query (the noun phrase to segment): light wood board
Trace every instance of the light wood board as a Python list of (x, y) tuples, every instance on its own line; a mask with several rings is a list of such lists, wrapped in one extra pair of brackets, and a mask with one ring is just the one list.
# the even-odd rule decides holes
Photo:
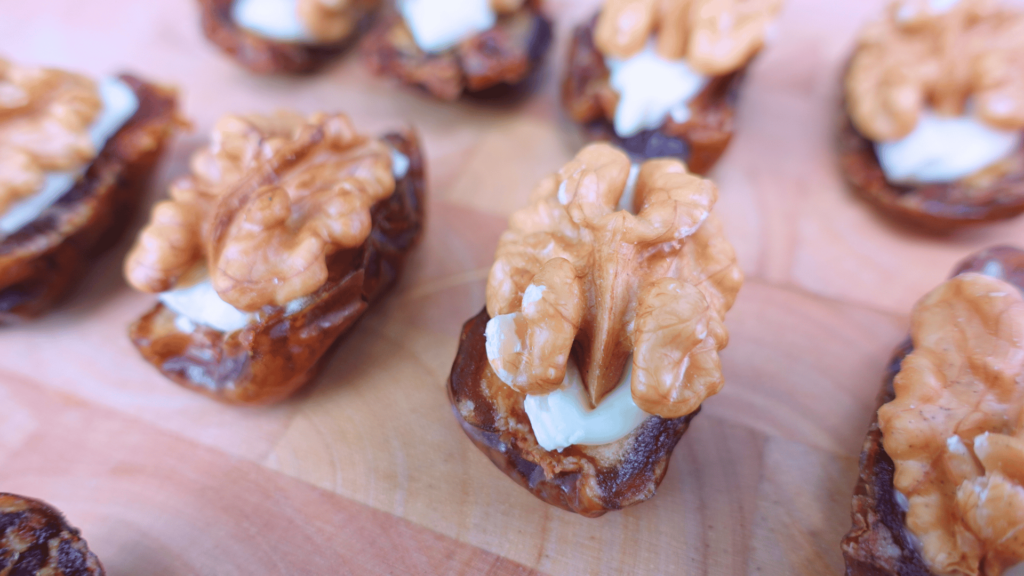
[(678, 447), (658, 495), (647, 503), (593, 521), (545, 505), (507, 479), (464, 436), (451, 413), (444, 390), (461, 324), (483, 307), (483, 282), (507, 214), (523, 204), (535, 182), (570, 159), (582, 141), (559, 109), (558, 90), (569, 30), (594, 12), (594, 0), (549, 0), (558, 38), (537, 94), (513, 105), (443, 104), (369, 75), (352, 52), (319, 75), (299, 78), (256, 78), (239, 69), (201, 37), (196, 6), (189, 0), (7, 0), (0, 12), (0, 55), (105, 75), (126, 69), (178, 87), (196, 131), (176, 139), (149, 198), (159, 198), (219, 115), (291, 107), (306, 111), (343, 109), (369, 132), (415, 123), (425, 138), (430, 179), (429, 229), (400, 286), (347, 337), (315, 384), (284, 405), (266, 409), (229, 408), (177, 388), (140, 359), (126, 336), (126, 325), (154, 301), (127, 288), (119, 273), (128, 241), (100, 262), (68, 306), (33, 324), (0, 330), (0, 489), (44, 498), (66, 512), (114, 576), (144, 574), (519, 574), (835, 574), (843, 570), (838, 542), (847, 529), (857, 456), (890, 350), (904, 338), (911, 304), (943, 279), (958, 259), (992, 243), (1024, 243), (1024, 219), (939, 239), (892, 227), (846, 191), (838, 178), (832, 144), (840, 70), (859, 26), (882, 9), (882, 0), (788, 0), (772, 43), (756, 62), (741, 97), (737, 138), (713, 175), (722, 189), (718, 209), (749, 279), (728, 319), (732, 342), (723, 355), (727, 387), (710, 401)]

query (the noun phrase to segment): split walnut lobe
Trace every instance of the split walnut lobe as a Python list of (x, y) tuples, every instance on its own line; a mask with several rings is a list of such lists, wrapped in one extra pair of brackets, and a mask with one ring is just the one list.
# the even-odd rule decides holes
[(311, 380), (319, 372), (330, 348), (396, 282), (406, 257), (421, 236), (424, 221), (425, 185), (423, 158), (416, 135), (409, 132), (389, 135), (382, 140), (409, 158), (409, 168), (404, 178), (396, 181), (394, 193), (371, 208), (372, 229), (369, 238), (360, 247), (338, 251), (327, 258), (328, 281), (310, 296), (310, 303), (298, 313), (286, 315), (283, 307), (264, 307), (260, 321), (228, 334), (205, 326), (196, 326), (192, 332), (183, 332), (174, 324), (178, 315), (160, 303), (129, 327), (130, 337), (144, 358), (175, 383), (222, 401), (235, 404), (268, 404), (285, 399)]

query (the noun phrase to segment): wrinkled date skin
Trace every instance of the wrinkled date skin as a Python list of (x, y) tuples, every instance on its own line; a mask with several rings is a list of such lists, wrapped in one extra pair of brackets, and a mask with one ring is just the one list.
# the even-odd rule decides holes
[(0, 325), (17, 323), (38, 316), (60, 302), (76, 285), (96, 257), (117, 242), (131, 221), (164, 145), (176, 127), (176, 96), (172, 91), (148, 84), (132, 76), (122, 74), (121, 79), (135, 91), (140, 103), (138, 111), (105, 145), (78, 183), (34, 221), (0, 241)]
[(974, 182), (959, 181), (948, 183), (914, 186), (898, 185), (888, 182), (878, 160), (873, 143), (856, 130), (844, 105), (842, 109), (837, 140), (840, 168), (847, 183), (857, 194), (884, 214), (898, 222), (932, 232), (946, 232), (966, 226), (1011, 218), (1024, 212), (1024, 147), (1018, 148), (1005, 163), (1009, 169), (1002, 175)]
[(551, 22), (541, 13), (539, 1), (530, 1), (514, 13), (500, 16), (496, 25), (448, 50), (437, 54), (429, 54), (420, 49), (413, 40), (400, 15), (393, 11), (383, 15), (364, 40), (361, 50), (368, 66), (375, 74), (395, 77), (405, 83), (421, 88), (441, 100), (454, 101), (464, 94), (481, 99), (499, 99), (514, 95), (528, 87), (550, 46), (552, 38)]
[(78, 530), (70, 526), (59, 511), (40, 501), (0, 492), (0, 573), (15, 575), (78, 576), (103, 576), (105, 572), (97, 557), (89, 550)]
[(690, 103), (691, 119), (681, 125), (669, 119), (658, 130), (647, 130), (628, 138), (621, 138), (615, 133), (611, 120), (606, 112), (607, 101), (616, 97), (609, 83), (610, 72), (594, 42), (594, 22), (576, 28), (571, 41), (566, 77), (562, 86), (562, 101), (571, 118), (582, 124), (589, 139), (610, 142), (624, 149), (633, 157), (642, 160), (663, 157), (674, 157), (683, 160), (691, 172), (702, 175), (707, 174), (726, 150), (734, 131), (735, 108), (750, 62), (735, 72), (713, 78), (699, 95)]
[[(847, 576), (932, 576), (931, 572), (905, 530), (905, 512), (898, 503), (893, 481), (895, 470), (894, 463), (883, 447), (883, 437), (876, 414), (867, 435), (860, 458), (860, 473), (853, 497), (852, 512), (853, 527), (842, 541)], [(994, 263), (998, 263), (1004, 279), (1024, 292), (1024, 251), (1012, 247), (1000, 246), (980, 252), (963, 261), (954, 272), (953, 276), (968, 272), (984, 273)], [(889, 365), (881, 393), (878, 398), (879, 407), (895, 398), (893, 382), (900, 369), (902, 361), (913, 349), (909, 340), (898, 347)]]
[(396, 280), (408, 253), (418, 240), (423, 228), (425, 189), (423, 158), (415, 135), (411, 133), (387, 135), (383, 140), (409, 158), (410, 164), (406, 177), (396, 182), (395, 191), (389, 198), (376, 204), (371, 211), (373, 225), (369, 239), (359, 248), (339, 251), (328, 259), (328, 282), (311, 296), (311, 303), (299, 312), (286, 317), (282, 307), (267, 307), (260, 322), (229, 334), (200, 326), (190, 333), (180, 331), (175, 325), (176, 314), (160, 303), (130, 326), (129, 336), (145, 359), (176, 383), (224, 402), (235, 404), (270, 404), (287, 398), (317, 374), (328, 350)]
[(262, 74), (288, 73), (297, 74), (314, 72), (346, 50), (364, 29), (368, 29), (374, 11), (369, 10), (362, 16), (351, 35), (337, 42), (328, 44), (286, 43), (267, 39), (239, 27), (231, 17), (231, 8), (234, 0), (199, 0), (202, 28), (207, 39), (233, 58), (241, 65), (253, 73)]
[[(509, 418), (529, 424), (523, 405), (524, 395), (511, 389), (495, 375), (488, 362), (485, 346), (485, 328), (490, 317), (485, 310), (464, 325), (458, 353), (450, 375), (448, 391), (455, 415), (464, 431), (474, 443), (503, 472), (538, 498), (557, 507), (589, 517), (596, 517), (647, 500), (652, 496), (666, 473), (672, 451), (699, 410), (680, 418), (667, 420), (653, 415), (629, 436), (606, 447), (571, 446), (560, 452), (548, 452), (538, 446), (532, 431), (513, 430), (508, 425)], [(540, 463), (541, 458), (547, 466), (559, 468), (559, 472), (549, 477)], [(500, 405), (509, 402), (513, 405), (511, 413), (504, 413)], [(610, 452), (617, 452), (613, 465), (608, 465)]]

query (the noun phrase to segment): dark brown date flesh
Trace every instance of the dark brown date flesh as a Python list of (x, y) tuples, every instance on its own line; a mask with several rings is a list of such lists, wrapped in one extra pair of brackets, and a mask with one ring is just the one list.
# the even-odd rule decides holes
[(264, 307), (261, 321), (231, 334), (199, 325), (191, 332), (183, 332), (175, 324), (177, 314), (160, 303), (130, 326), (129, 335), (142, 356), (168, 378), (185, 387), (227, 403), (249, 405), (274, 403), (287, 398), (316, 376), (329, 349), (397, 279), (406, 257), (421, 235), (424, 220), (425, 180), (422, 154), (416, 134), (388, 134), (383, 140), (407, 156), (410, 162), (407, 174), (397, 182), (393, 196), (376, 204), (371, 211), (373, 226), (368, 240), (358, 248), (337, 252), (328, 260), (328, 282), (310, 297), (310, 302), (303, 310), (286, 316), (282, 307)]
[(524, 408), (525, 395), (515, 391), (498, 379), (488, 363), (485, 347), (485, 330), (489, 317), (485, 310), (464, 324), (458, 351), (449, 380), (448, 394), (455, 416), (470, 439), (499, 469), (538, 498), (557, 507), (589, 517), (597, 517), (611, 511), (642, 502), (652, 497), (667, 471), (671, 452), (699, 410), (681, 418), (666, 420), (653, 415), (625, 438), (604, 446), (570, 446), (559, 452), (545, 450), (538, 445)]
[(623, 138), (618, 136), (602, 102), (616, 97), (609, 83), (610, 73), (593, 39), (594, 22), (576, 27), (571, 43), (566, 75), (562, 87), (562, 102), (570, 117), (583, 125), (587, 137), (592, 140), (610, 142), (624, 149), (634, 158), (640, 160), (663, 157), (676, 157), (686, 162), (689, 170), (697, 174), (707, 174), (725, 152), (734, 132), (735, 108), (750, 63), (733, 73), (713, 78), (699, 95), (690, 103), (691, 117), (687, 122), (680, 124), (668, 119), (658, 130), (646, 130), (634, 136)]
[(67, 192), (35, 220), (0, 241), (0, 325), (17, 323), (39, 316), (62, 301), (86, 273), (94, 260), (119, 240), (132, 220), (165, 142), (173, 132), (178, 122), (176, 115), (176, 94), (171, 90), (146, 83), (130, 75), (119, 77), (132, 88), (139, 100), (139, 109), (104, 146), (81, 179)]
[(1024, 146), (1020, 147), (1003, 163), (1010, 169), (1003, 175), (972, 182), (964, 180), (947, 183), (912, 186), (892, 184), (888, 181), (878, 160), (873, 143), (858, 132), (851, 121), (844, 103), (842, 107), (837, 142), (839, 164), (845, 181), (859, 196), (889, 218), (899, 223), (934, 233), (949, 232), (963, 227), (1012, 218), (1024, 212)]
[[(878, 426), (877, 411), (865, 441), (860, 459), (860, 471), (853, 498), (852, 509), (852, 527), (841, 543), (848, 576), (928, 576), (932, 574), (905, 529), (905, 512), (898, 503), (894, 486), (894, 463), (883, 447), (883, 434)], [(953, 275), (969, 272), (989, 273), (996, 262), (1002, 278), (1024, 292), (1024, 252), (1013, 247), (999, 246), (977, 253), (959, 264)], [(909, 340), (898, 347), (890, 363), (878, 401), (879, 407), (895, 398), (893, 382), (900, 369), (901, 362), (913, 349)]]
[(375, 11), (367, 6), (351, 35), (337, 42), (326, 44), (280, 42), (260, 36), (237, 25), (231, 15), (231, 7), (235, 0), (199, 0), (202, 29), (207, 38), (246, 69), (256, 74), (297, 74), (314, 72), (338, 56), (348, 48), (363, 30), (367, 29)]
[(451, 49), (437, 54), (427, 54), (414, 42), (401, 16), (393, 11), (384, 15), (363, 42), (362, 53), (369, 68), (376, 74), (394, 77), (405, 83), (422, 89), (441, 100), (454, 101), (464, 94), (482, 99), (500, 99), (512, 97), (529, 87), (551, 44), (552, 30), (550, 21), (542, 14), (539, 1), (529, 1), (516, 13), (501, 16), (493, 29), (482, 32)]
[(59, 511), (43, 502), (7, 493), (0, 493), (0, 573), (15, 576), (45, 575), (50, 576), (103, 576), (105, 572), (99, 560), (88, 548), (77, 529), (70, 526)]

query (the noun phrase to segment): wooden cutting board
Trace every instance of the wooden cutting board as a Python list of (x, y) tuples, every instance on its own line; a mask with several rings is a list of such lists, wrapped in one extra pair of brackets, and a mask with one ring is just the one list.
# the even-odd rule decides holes
[(847, 529), (858, 455), (888, 355), (905, 333), (911, 304), (943, 279), (958, 259), (991, 243), (1024, 243), (1024, 219), (937, 239), (889, 226), (843, 188), (832, 150), (840, 69), (859, 26), (881, 9), (883, 0), (788, 0), (774, 39), (755, 64), (741, 99), (737, 138), (713, 175), (722, 189), (718, 209), (749, 278), (728, 321), (732, 341), (723, 356), (727, 387), (710, 401), (678, 447), (665, 480), (653, 501), (591, 520), (547, 506), (507, 479), (465, 438), (450, 411), (444, 389), (462, 322), (480, 310), (494, 247), (509, 213), (524, 203), (533, 185), (573, 156), (582, 141), (561, 112), (557, 97), (570, 27), (594, 13), (596, 0), (549, 0), (558, 39), (537, 94), (505, 106), (437, 103), (368, 74), (353, 53), (312, 78), (258, 78), (241, 71), (201, 37), (195, 3), (184, 0), (43, 0), (28, 2), (5, 1), (0, 18), (0, 54), (19, 61), (56, 65), (100, 75), (129, 70), (179, 87), (195, 131), (176, 140), (149, 195), (158, 199), (221, 114), (282, 108), (345, 110), (366, 130), (377, 132), (412, 122), (424, 136), (430, 176), (429, 230), (400, 286), (347, 337), (316, 384), (282, 406), (264, 409), (229, 408), (177, 388), (140, 359), (126, 337), (126, 325), (154, 301), (127, 288), (119, 272), (128, 241), (97, 265), (75, 299), (61, 310), (31, 325), (0, 330), (0, 489), (44, 498), (64, 510), (114, 575), (216, 574), (736, 574), (823, 575), (842, 571), (838, 542)]

